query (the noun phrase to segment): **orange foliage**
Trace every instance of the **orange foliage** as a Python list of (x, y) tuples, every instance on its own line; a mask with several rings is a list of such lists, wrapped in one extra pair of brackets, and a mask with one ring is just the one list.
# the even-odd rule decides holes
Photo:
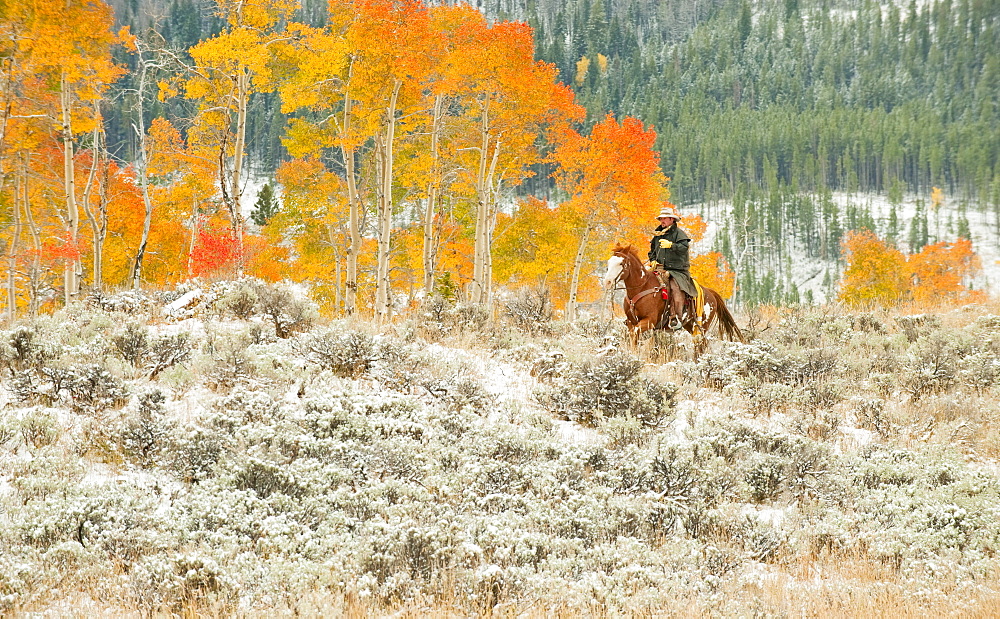
[[(686, 232), (693, 242), (697, 242), (702, 241), (707, 230), (707, 224), (700, 215), (696, 214), (685, 215), (679, 226)], [(673, 206), (667, 201), (663, 206)]]
[(666, 179), (659, 167), (659, 155), (653, 148), (657, 134), (652, 128), (646, 129), (641, 121), (628, 116), (620, 123), (609, 113), (602, 122), (594, 126), (590, 135), (585, 137), (566, 127), (561, 133), (559, 142), (551, 158), (559, 167), (553, 175), (558, 183), (571, 197), (570, 201), (587, 219), (596, 218), (599, 222), (619, 231), (622, 224), (644, 221), (650, 204), (659, 204), (666, 192)]
[(735, 275), (728, 262), (720, 252), (711, 252), (696, 256), (691, 259), (690, 271), (692, 276), (698, 283), (714, 290), (726, 299), (731, 297), (735, 289)]
[(914, 302), (924, 305), (936, 302), (950, 302), (965, 298), (969, 292), (962, 281), (980, 269), (979, 257), (973, 251), (971, 241), (959, 238), (955, 243), (941, 242), (926, 246), (920, 253), (910, 256), (908, 263), (912, 286), (911, 292)]
[(289, 276), (286, 266), (289, 261), (289, 252), (288, 248), (274, 244), (266, 236), (248, 234), (244, 238), (245, 272), (249, 275), (268, 281), (279, 281)]

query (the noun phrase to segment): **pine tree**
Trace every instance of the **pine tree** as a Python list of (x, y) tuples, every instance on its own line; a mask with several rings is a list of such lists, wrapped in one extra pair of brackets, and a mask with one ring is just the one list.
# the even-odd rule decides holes
[(266, 183), (261, 189), (258, 194), (254, 209), (251, 215), (252, 221), (259, 226), (265, 226), (272, 216), (278, 212), (279, 208), (279, 204), (270, 183)]

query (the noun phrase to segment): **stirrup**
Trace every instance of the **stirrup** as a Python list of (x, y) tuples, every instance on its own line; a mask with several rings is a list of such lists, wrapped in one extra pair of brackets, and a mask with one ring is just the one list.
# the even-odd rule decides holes
[(677, 316), (672, 316), (668, 322), (668, 328), (673, 329), (671, 330), (677, 331), (683, 329), (683, 325)]

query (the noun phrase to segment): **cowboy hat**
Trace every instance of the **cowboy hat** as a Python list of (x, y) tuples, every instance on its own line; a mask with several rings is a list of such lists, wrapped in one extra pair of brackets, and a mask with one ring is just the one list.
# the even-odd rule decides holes
[(663, 207), (660, 212), (655, 219), (660, 219), (665, 217), (669, 217), (679, 221), (683, 217), (676, 211), (674, 207), (669, 205)]

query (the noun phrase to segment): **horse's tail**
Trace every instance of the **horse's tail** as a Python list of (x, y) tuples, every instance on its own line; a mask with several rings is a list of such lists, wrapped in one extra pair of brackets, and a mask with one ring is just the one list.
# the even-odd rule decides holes
[(725, 304), (720, 294), (713, 290), (715, 297), (716, 311), (718, 318), (718, 330), (720, 337), (724, 337), (732, 341), (738, 341), (742, 343), (746, 341), (734, 318)]

